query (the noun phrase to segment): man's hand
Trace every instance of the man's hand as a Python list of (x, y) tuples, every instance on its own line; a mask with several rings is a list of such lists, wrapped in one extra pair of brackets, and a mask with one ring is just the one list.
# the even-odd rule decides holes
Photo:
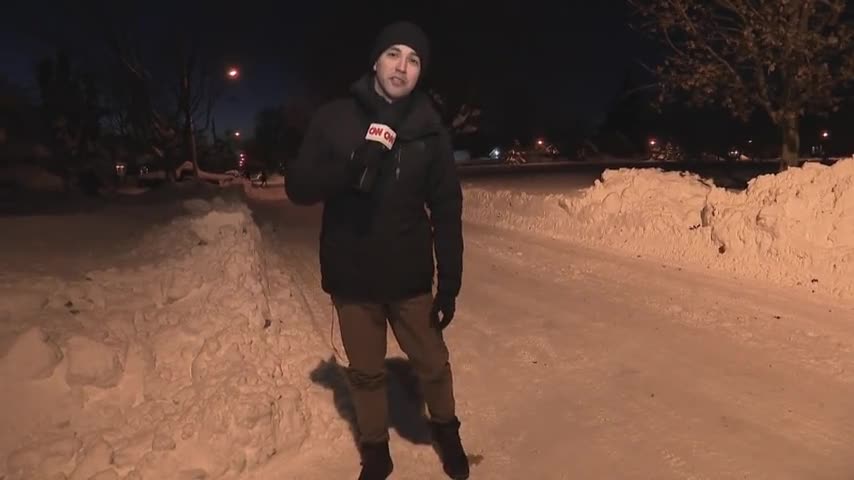
[(383, 145), (376, 142), (366, 141), (361, 144), (351, 153), (350, 163), (351, 167), (355, 174), (361, 174), (364, 169), (376, 169), (384, 159), (388, 150)]
[(372, 188), (376, 176), (382, 162), (389, 157), (388, 153), (389, 151), (383, 144), (373, 141), (366, 141), (352, 153), (350, 160), (351, 175), (356, 189), (363, 192), (369, 192)]
[(434, 326), (440, 330), (444, 330), (449, 325), (453, 319), (455, 314), (455, 298), (456, 297), (439, 293), (434, 299), (431, 316)]

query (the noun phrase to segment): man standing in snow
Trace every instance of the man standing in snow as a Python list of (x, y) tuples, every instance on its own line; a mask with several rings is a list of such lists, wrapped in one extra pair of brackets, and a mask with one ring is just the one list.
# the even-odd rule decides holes
[[(397, 22), (386, 27), (378, 36), (369, 61), (373, 71), (353, 84), (348, 97), (330, 102), (315, 112), (297, 157), (287, 165), (285, 188), (290, 201), (300, 205), (324, 204), (320, 249), (322, 289), (331, 295), (339, 316), (342, 341), (349, 360), (347, 375), (356, 413), (362, 462), (361, 480), (385, 480), (394, 469), (389, 450), (385, 363), (387, 323), (418, 374), (430, 415), (431, 428), (445, 472), (453, 479), (468, 479), (469, 465), (459, 435), (449, 354), (441, 332), (454, 319), (455, 301), (461, 286), (463, 245), (461, 216), (462, 196), (449, 137), (428, 97), (415, 88), (429, 60), (429, 41), (421, 29), (410, 22)], [(438, 274), (437, 291), (433, 296), (434, 250)]]

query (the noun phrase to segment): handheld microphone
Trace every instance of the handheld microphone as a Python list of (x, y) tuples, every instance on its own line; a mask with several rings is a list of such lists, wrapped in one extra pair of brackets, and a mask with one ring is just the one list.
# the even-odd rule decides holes
[(364, 139), (381, 143), (389, 150), (391, 150), (396, 140), (396, 132), (388, 126), (380, 123), (371, 123)]
[[(371, 123), (365, 136), (365, 140), (371, 142), (366, 146), (368, 154), (377, 155), (384, 155), (391, 150), (396, 140), (396, 132), (387, 125), (379, 123)], [(357, 181), (356, 187), (359, 191), (366, 192), (371, 190), (377, 174), (377, 166), (369, 164), (360, 175)]]

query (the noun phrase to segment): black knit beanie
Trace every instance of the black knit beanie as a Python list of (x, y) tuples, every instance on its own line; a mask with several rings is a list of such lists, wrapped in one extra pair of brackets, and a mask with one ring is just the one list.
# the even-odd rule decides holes
[(425, 70), (429, 62), (430, 48), (429, 41), (425, 33), (420, 27), (413, 23), (404, 21), (398, 21), (387, 26), (381, 31), (377, 37), (371, 52), (371, 67), (376, 62), (379, 57), (385, 50), (394, 45), (399, 44), (405, 45), (413, 49), (418, 55), (421, 61), (421, 70)]

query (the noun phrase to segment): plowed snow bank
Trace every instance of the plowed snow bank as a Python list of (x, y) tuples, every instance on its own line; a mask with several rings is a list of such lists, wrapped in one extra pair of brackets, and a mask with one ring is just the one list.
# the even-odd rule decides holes
[[(0, 477), (8, 479), (145, 479), (236, 478), (276, 456), (294, 455), (308, 436), (310, 412), (302, 396), (311, 385), (303, 366), (287, 360), (309, 356), (300, 342), (293, 342), (271, 321), (260, 234), (245, 205), (196, 199), (183, 204), (190, 214), (148, 231), (128, 256), (139, 259), (138, 267), (90, 271), (78, 282), (47, 276), (0, 275), (0, 404), (4, 405), (0, 415)], [(289, 315), (300, 314), (295, 300)]]
[(783, 285), (795, 285), (847, 298), (854, 298), (854, 158), (829, 166), (810, 164), (775, 175), (765, 175), (752, 180), (745, 191), (735, 192), (716, 187), (709, 181), (692, 174), (646, 169), (607, 170), (596, 184), (577, 195), (534, 195), (505, 191), (491, 191), (474, 188), (465, 190), (465, 220), (542, 233), (590, 245), (615, 248), (634, 254), (646, 255), (730, 272), (744, 278), (755, 278)]

